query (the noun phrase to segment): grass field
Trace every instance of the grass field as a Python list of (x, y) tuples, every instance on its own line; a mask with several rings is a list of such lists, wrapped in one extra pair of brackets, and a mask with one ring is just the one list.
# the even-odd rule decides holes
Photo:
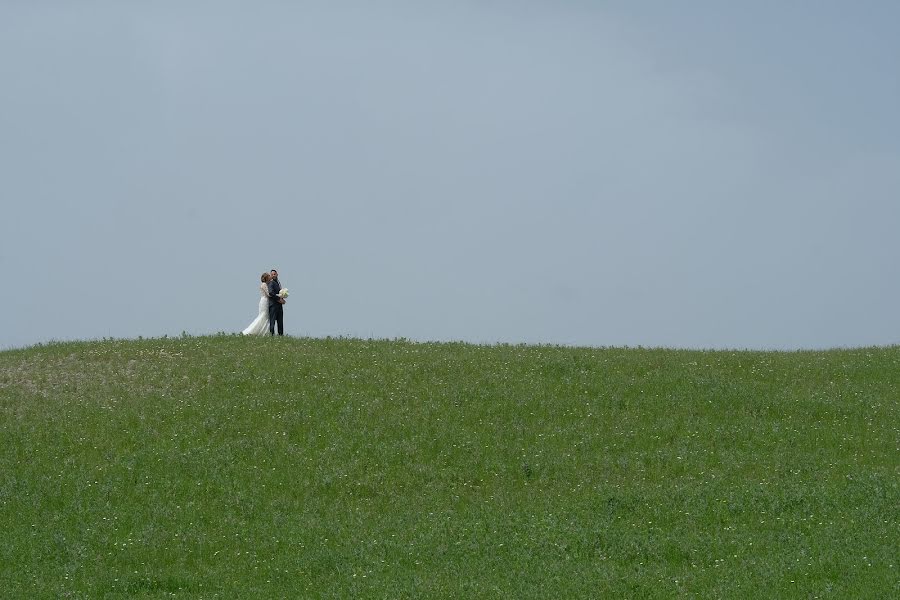
[(900, 347), (789, 353), (416, 344), (404, 341), (222, 337), (62, 343), (0, 353), (0, 596), (30, 598), (468, 598), (892, 598), (900, 595)]

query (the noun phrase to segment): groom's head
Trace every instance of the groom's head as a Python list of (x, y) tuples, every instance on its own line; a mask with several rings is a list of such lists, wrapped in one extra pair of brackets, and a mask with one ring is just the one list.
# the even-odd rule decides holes
[(278, 274), (277, 270), (273, 269), (270, 271), (270, 275), (272, 279), (276, 279), (278, 278)]

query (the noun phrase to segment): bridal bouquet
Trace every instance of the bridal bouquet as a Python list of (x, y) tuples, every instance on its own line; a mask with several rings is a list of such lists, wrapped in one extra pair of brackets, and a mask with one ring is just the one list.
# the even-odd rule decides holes
[(278, 293), (279, 298), (280, 298), (284, 299), (288, 297), (289, 293), (287, 288), (281, 288), (281, 289)]

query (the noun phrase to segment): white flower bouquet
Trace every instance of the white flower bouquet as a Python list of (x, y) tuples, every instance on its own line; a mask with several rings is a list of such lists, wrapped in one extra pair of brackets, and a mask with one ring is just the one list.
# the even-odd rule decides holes
[(289, 293), (287, 288), (281, 288), (281, 289), (278, 293), (278, 297), (284, 299), (288, 297)]

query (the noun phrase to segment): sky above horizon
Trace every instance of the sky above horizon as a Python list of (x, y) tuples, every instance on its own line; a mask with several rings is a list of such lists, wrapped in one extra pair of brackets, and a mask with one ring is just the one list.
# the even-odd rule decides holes
[(790, 349), (900, 344), (900, 68), (900, 4), (889, 2), (594, 2), (563, 0), (424, 2), (88, 2), (0, 2), (0, 349), (56, 340), (238, 332), (256, 316), (259, 274), (274, 267), (291, 294), (284, 313), (287, 334), (606, 346)]

